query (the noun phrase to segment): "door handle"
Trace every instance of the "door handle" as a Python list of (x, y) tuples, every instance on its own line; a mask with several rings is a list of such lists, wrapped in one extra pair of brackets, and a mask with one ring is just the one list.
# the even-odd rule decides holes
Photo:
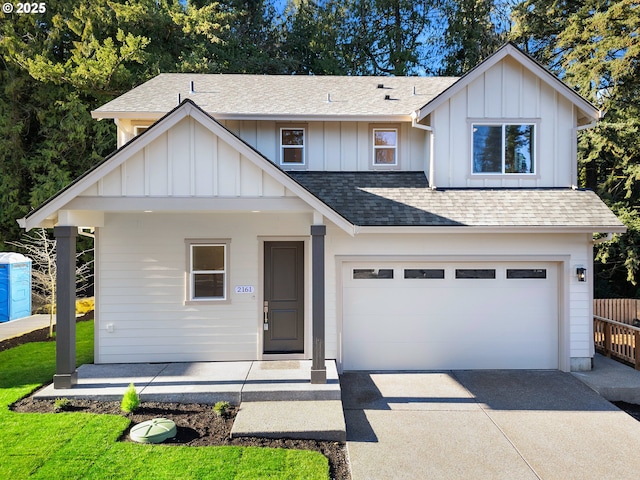
[(268, 330), (268, 316), (269, 306), (268, 301), (264, 301), (263, 306), (263, 326), (265, 331)]

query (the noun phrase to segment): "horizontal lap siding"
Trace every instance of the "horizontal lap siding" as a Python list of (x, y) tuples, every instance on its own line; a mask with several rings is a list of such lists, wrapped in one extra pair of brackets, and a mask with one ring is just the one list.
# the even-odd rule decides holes
[[(213, 215), (107, 214), (105, 227), (98, 230), (99, 279), (97, 283), (99, 291), (97, 334), (98, 338), (97, 363), (176, 361), (203, 361), (248, 360), (257, 358), (259, 310), (259, 235), (308, 235), (309, 218), (303, 214), (268, 215), (230, 214)], [(185, 304), (185, 279), (186, 253), (185, 238), (230, 238), (229, 303), (209, 305)], [(253, 285), (256, 294), (234, 294), (234, 285)]]

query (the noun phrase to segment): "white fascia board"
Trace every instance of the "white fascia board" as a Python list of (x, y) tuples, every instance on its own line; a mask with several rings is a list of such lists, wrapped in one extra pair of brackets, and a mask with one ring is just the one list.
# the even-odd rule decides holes
[(626, 226), (599, 226), (595, 225), (586, 227), (570, 226), (527, 226), (523, 227), (505, 226), (415, 226), (355, 226), (355, 234), (453, 234), (451, 233), (460, 234), (520, 234), (525, 233), (529, 234), (534, 233), (543, 234), (606, 233), (624, 233), (628, 230)]
[[(260, 121), (293, 122), (310, 122), (319, 121), (336, 122), (341, 121), (393, 123), (400, 122), (412, 122), (411, 114), (400, 115), (295, 115), (253, 114), (219, 113), (212, 113), (206, 112), (217, 120)], [(168, 112), (110, 112), (92, 111), (91, 114), (93, 119), (115, 119), (149, 120), (156, 121), (163, 117)]]
[(493, 55), (463, 76), (455, 83), (430, 102), (419, 109), (417, 121), (421, 121), (432, 112), (462, 90), (479, 77), (506, 57), (511, 56), (542, 81), (556, 91), (588, 116), (596, 120), (602, 118), (603, 112), (598, 109), (554, 75), (511, 44), (506, 44)]
[(39, 226), (44, 220), (49, 219), (56, 215), (56, 212), (62, 209), (72, 200), (109, 173), (117, 168), (134, 154), (141, 150), (180, 121), (188, 116), (193, 107), (186, 103), (182, 108), (177, 109), (163, 119), (162, 125), (148, 131), (132, 140), (108, 157), (104, 161), (50, 200), (34, 212), (18, 222), (24, 228), (28, 231), (32, 228)]
[(183, 119), (189, 117), (193, 118), (235, 149), (258, 167), (280, 183), (310, 206), (312, 210), (316, 210), (347, 233), (353, 235), (353, 225), (305, 189), (271, 162), (191, 102), (187, 102), (163, 118), (161, 123), (156, 125), (123, 146), (98, 166), (88, 172), (82, 177), (30, 215), (20, 220), (19, 224), (28, 230), (38, 225), (46, 219), (54, 217), (58, 211), (64, 208), (73, 200), (95, 183), (125, 162), (134, 154), (140, 151)]

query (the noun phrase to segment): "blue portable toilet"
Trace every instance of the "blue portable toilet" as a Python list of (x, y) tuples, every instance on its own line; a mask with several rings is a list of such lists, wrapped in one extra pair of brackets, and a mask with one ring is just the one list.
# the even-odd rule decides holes
[(0, 253), (0, 322), (4, 322), (15, 319), (25, 317), (31, 315), (31, 267), (32, 263), (30, 259), (18, 253), (7, 252), (9, 253)]

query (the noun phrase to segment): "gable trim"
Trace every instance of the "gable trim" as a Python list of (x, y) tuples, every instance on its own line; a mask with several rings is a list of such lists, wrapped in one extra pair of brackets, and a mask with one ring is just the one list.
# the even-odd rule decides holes
[(182, 103), (141, 134), (108, 156), (100, 163), (85, 173), (65, 188), (24, 217), (17, 220), (20, 227), (28, 231), (40, 225), (49, 225), (50, 219), (87, 189), (110, 173), (182, 120), (191, 117), (234, 148), (242, 155), (288, 189), (315, 210), (352, 236), (354, 226), (344, 218), (312, 194), (277, 166), (206, 113), (190, 99), (185, 99)]
[(417, 122), (421, 121), (436, 109), (465, 88), (491, 68), (507, 57), (512, 57), (538, 78), (574, 105), (587, 116), (594, 120), (598, 120), (603, 117), (604, 113), (575, 91), (531, 57), (518, 48), (514, 43), (508, 42), (491, 56), (465, 74), (456, 82), (418, 110), (417, 111)]

